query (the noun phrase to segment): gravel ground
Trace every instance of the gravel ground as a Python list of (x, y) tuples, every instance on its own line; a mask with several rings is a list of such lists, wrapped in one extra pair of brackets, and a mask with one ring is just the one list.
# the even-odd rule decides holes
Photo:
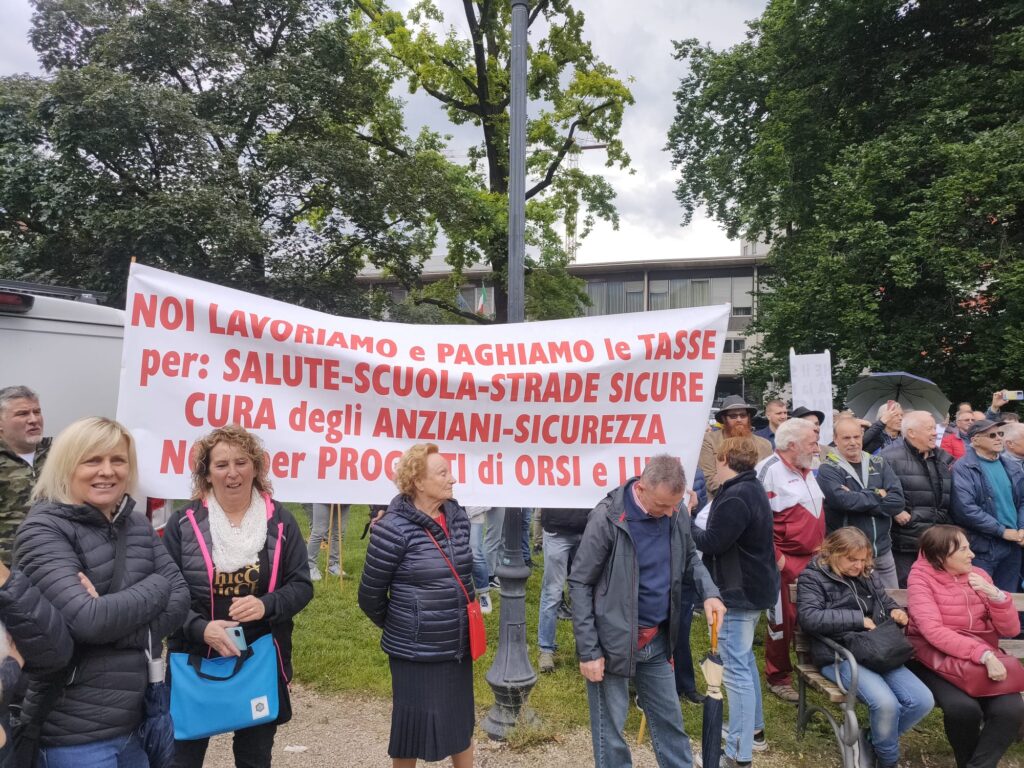
[[(390, 701), (352, 695), (325, 695), (293, 685), (292, 696), (294, 719), (278, 731), (273, 757), (274, 765), (283, 768), (379, 768), (390, 765), (386, 753), (390, 723)], [(560, 736), (554, 740), (525, 749), (513, 750), (490, 740), (478, 732), (475, 765), (481, 768), (532, 768), (552, 766), (571, 768), (593, 765), (589, 731), (580, 729)], [(232, 768), (230, 736), (213, 739), (206, 764), (212, 768)], [(790, 768), (799, 762), (780, 754), (774, 758), (770, 751), (756, 758), (757, 768)], [(656, 768), (656, 762), (646, 740), (645, 745), (633, 750), (635, 768)], [(819, 763), (815, 768), (827, 768)]]

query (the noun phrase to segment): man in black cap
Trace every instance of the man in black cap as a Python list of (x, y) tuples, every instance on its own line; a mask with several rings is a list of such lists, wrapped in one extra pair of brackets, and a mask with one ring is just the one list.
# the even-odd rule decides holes
[(953, 466), (952, 515), (955, 522), (965, 529), (970, 546), (975, 555), (974, 564), (988, 572), (998, 588), (1010, 592), (1017, 591), (1020, 583), (1021, 549), (1024, 544), (1024, 471), (1008, 457), (1002, 456), (1004, 431), (1002, 423), (980, 418), (968, 428), (966, 435), (970, 443), (963, 458)]
[(758, 410), (745, 402), (742, 397), (734, 395), (726, 398), (716, 416), (723, 429), (708, 431), (704, 437), (699, 458), (699, 466), (704, 476), (708, 495), (713, 499), (722, 484), (716, 477), (718, 452), (724, 438), (750, 435), (757, 445), (758, 461), (771, 456), (774, 451), (771, 443), (762, 437), (753, 435), (751, 423)]

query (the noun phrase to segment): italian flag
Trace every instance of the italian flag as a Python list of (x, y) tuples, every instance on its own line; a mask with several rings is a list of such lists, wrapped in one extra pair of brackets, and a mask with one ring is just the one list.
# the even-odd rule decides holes
[(487, 297), (486, 285), (482, 284), (480, 296), (475, 312), (479, 315), (483, 315), (486, 309)]

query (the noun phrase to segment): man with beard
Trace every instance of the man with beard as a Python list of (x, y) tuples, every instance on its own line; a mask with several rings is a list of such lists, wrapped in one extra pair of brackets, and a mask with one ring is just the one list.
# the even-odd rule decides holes
[(765, 672), (770, 692), (785, 701), (796, 702), (799, 696), (792, 686), (792, 667), (790, 649), (796, 618), (796, 606), (790, 601), (789, 590), (823, 541), (825, 533), (825, 521), (823, 511), (823, 495), (811, 470), (812, 465), (819, 452), (817, 432), (812, 421), (793, 417), (777, 430), (775, 454), (757, 463), (755, 471), (767, 494), (773, 514), (773, 533), (776, 563), (781, 575), (780, 603), (769, 620), (765, 648)]
[(751, 420), (757, 412), (755, 408), (745, 403), (742, 397), (734, 395), (726, 398), (717, 415), (718, 421), (723, 425), (721, 430), (707, 432), (704, 437), (699, 458), (699, 466), (704, 476), (709, 497), (713, 498), (717, 494), (722, 482), (716, 478), (717, 466), (717, 456), (723, 440), (730, 437), (752, 436), (757, 448), (759, 461), (772, 455), (772, 444), (766, 439), (752, 434)]
[(38, 395), (26, 386), (10, 386), (0, 390), (0, 560), (9, 566), (15, 532), (28, 513), (30, 492), (44, 463), (51, 440), (43, 437), (43, 419)]

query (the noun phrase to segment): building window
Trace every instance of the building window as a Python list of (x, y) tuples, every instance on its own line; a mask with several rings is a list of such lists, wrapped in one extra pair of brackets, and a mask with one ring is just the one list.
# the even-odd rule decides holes
[(724, 353), (740, 353), (745, 351), (745, 343), (746, 339), (726, 339), (724, 343), (723, 350)]
[(644, 284), (642, 280), (619, 281), (589, 281), (586, 289), (593, 305), (588, 310), (588, 315), (592, 316), (644, 311)]
[(690, 306), (696, 307), (707, 306), (711, 303), (710, 298), (711, 281), (706, 278), (701, 280), (690, 280), (692, 293)]
[(732, 316), (752, 316), (752, 307), (748, 306), (744, 307), (735, 306), (735, 304), (732, 308)]

